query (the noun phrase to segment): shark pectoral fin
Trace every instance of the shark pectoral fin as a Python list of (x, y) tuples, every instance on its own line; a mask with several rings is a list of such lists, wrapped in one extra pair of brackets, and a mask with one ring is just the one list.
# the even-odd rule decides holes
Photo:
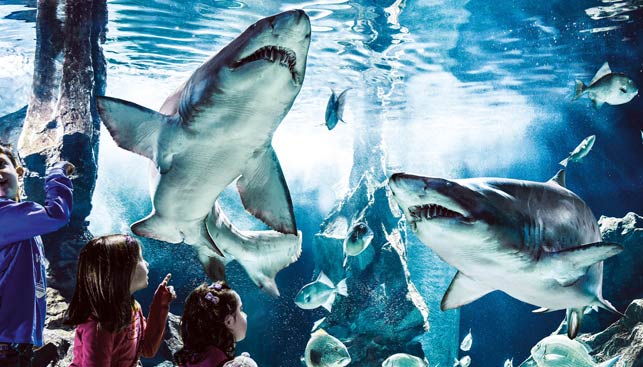
[(161, 129), (167, 124), (169, 117), (155, 111), (133, 103), (115, 98), (96, 96), (97, 108), (102, 121), (119, 147), (136, 153), (154, 161), (156, 160), (156, 152)]
[(165, 220), (154, 212), (153, 211), (150, 215), (132, 224), (131, 227), (132, 232), (140, 236), (154, 239), (171, 243), (179, 243), (183, 241), (183, 237), (180, 231), (171, 223)]
[(277, 157), (272, 147), (269, 146), (262, 154), (251, 160), (238, 180), (237, 185), (241, 200), (246, 210), (272, 228), (282, 233), (289, 234), (297, 234), (295, 219), (290, 193)]
[(441, 302), (441, 309), (443, 311), (460, 307), (474, 301), (495, 290), (476, 281), (460, 272), (458, 272), (452, 281)]
[(615, 243), (601, 242), (595, 242), (597, 243), (586, 244), (552, 253), (552, 254), (561, 267), (570, 267), (574, 269), (582, 269), (584, 275), (584, 269), (594, 264), (620, 253), (624, 248), (620, 245)]
[(577, 335), (580, 329), (583, 316), (583, 308), (571, 308), (567, 310), (566, 314), (567, 328), (567, 334), (570, 339), (574, 339)]

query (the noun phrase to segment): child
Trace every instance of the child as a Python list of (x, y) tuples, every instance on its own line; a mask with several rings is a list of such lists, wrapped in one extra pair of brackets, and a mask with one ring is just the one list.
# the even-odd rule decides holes
[(72, 184), (68, 176), (74, 172), (74, 166), (67, 162), (58, 162), (47, 171), (44, 188), (46, 195), (44, 206), (28, 201), (20, 201), (19, 179), (24, 174), (9, 146), (0, 144), (0, 366), (30, 366), (33, 346), (42, 346), (43, 331), (46, 313), (46, 275), (44, 251), (40, 235), (56, 231), (68, 223), (72, 209)]
[(66, 324), (77, 326), (74, 344), (72, 367), (105, 366), (137, 366), (140, 356), (153, 357), (157, 352), (164, 334), (169, 305), (176, 297), (172, 286), (166, 286), (172, 274), (168, 274), (158, 287), (153, 298), (147, 321), (143, 315), (140, 305), (132, 296), (135, 291), (148, 287), (148, 263), (143, 259), (140, 244), (129, 235), (110, 235), (92, 239), (81, 249), (79, 257), (76, 288), (68, 310)]
[(186, 300), (181, 325), (181, 336), (185, 346), (174, 355), (175, 360), (180, 366), (193, 367), (220, 367), (234, 357), (236, 342), (243, 340), (246, 334), (247, 326), (247, 316), (242, 310), (242, 303), (238, 294), (234, 291), (223, 281), (218, 281), (210, 285), (202, 284), (191, 293)]

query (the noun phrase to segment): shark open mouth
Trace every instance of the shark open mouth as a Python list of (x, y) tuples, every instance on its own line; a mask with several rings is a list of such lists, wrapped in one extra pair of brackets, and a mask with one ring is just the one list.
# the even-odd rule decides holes
[(265, 46), (260, 48), (250, 55), (243, 58), (235, 62), (232, 66), (237, 68), (249, 63), (260, 60), (266, 60), (272, 62), (277, 62), (281, 65), (288, 68), (290, 71), (294, 80), (297, 80), (296, 76), (297, 74), (295, 70), (296, 60), (296, 56), (295, 52), (287, 48), (276, 46)]
[(425, 205), (412, 206), (408, 208), (408, 210), (413, 220), (413, 221), (432, 220), (430, 219), (446, 218), (459, 219), (466, 222), (471, 222), (470, 218), (465, 217), (464, 215), (458, 212), (450, 210), (448, 208), (441, 206), (437, 204), (423, 204)]

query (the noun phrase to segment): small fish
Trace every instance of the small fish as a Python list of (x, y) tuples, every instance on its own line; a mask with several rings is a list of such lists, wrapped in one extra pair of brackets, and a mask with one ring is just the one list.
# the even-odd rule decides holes
[(462, 341), (461, 340), (460, 349), (463, 351), (469, 351), (471, 348), (473, 340), (472, 339), (471, 329), (470, 328), (468, 334), (464, 337)]
[(457, 366), (465, 367), (469, 367), (471, 363), (471, 357), (467, 355), (458, 360), (454, 358), (454, 363), (453, 367), (459, 367)]
[(622, 73), (612, 73), (612, 71), (606, 61), (591, 81), (588, 87), (581, 80), (576, 80), (575, 93), (573, 100), (580, 98), (583, 94), (587, 93), (595, 108), (599, 108), (605, 103), (616, 105), (627, 103), (638, 94), (638, 89), (632, 80)]
[(346, 284), (346, 279), (341, 280), (336, 286), (333, 283), (322, 271), (315, 281), (304, 286), (295, 297), (295, 302), (297, 306), (303, 309), (314, 309), (322, 306), (331, 312), (334, 301), (337, 293), (343, 296), (348, 296), (348, 292)]
[(352, 226), (345, 239), (343, 245), (343, 249), (345, 257), (344, 262), (344, 266), (346, 265), (347, 257), (350, 256), (357, 256), (367, 248), (371, 242), (374, 236), (373, 232), (365, 222), (358, 222)]
[(337, 96), (331, 88), (331, 95), (328, 101), (325, 116), (326, 125), (328, 130), (332, 130), (336, 126), (339, 120), (345, 123), (343, 116), (346, 96), (346, 92), (353, 88), (347, 88)]
[(578, 341), (570, 339), (565, 335), (553, 335), (544, 338), (535, 345), (531, 350), (531, 355), (538, 367), (613, 367), (619, 359), (620, 355), (601, 363), (596, 363), (589, 353), (588, 349)]
[(322, 328), (313, 333), (305, 348), (305, 362), (307, 367), (342, 367), (347, 365), (351, 362), (351, 358), (345, 345), (339, 340), (326, 332)]
[(381, 365), (383, 367), (429, 367), (429, 362), (425, 359), (421, 359), (418, 357), (409, 354), (403, 353), (398, 353), (388, 357)]
[(593, 146), (595, 141), (596, 135), (591, 135), (583, 140), (572, 152), (570, 152), (569, 156), (559, 163), (565, 167), (567, 167), (568, 161), (577, 162), (583, 158), (589, 153)]
[(504, 367), (513, 367), (513, 358), (509, 359), (507, 359), (504, 363)]

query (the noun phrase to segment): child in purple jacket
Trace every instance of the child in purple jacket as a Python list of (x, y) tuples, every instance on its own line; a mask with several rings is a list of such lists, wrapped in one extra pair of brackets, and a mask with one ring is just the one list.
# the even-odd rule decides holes
[(58, 162), (48, 170), (45, 180), (46, 197), (44, 206), (34, 202), (20, 200), (18, 180), (24, 173), (23, 168), (18, 165), (14, 155), (8, 146), (0, 144), (0, 366), (30, 366), (33, 346), (42, 346), (43, 342), (42, 337), (46, 312), (46, 275), (44, 251), (40, 235), (58, 230), (69, 222), (72, 206), (72, 184), (68, 176), (74, 172), (74, 166), (67, 162)]

